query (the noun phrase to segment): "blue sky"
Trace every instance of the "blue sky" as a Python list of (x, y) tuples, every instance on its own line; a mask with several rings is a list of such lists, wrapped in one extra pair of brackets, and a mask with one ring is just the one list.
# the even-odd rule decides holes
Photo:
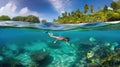
[(111, 4), (112, 0), (0, 0), (0, 15), (10, 15), (8, 16), (12, 17), (20, 15), (22, 16), (31, 15), (29, 14), (35, 15), (39, 17), (39, 19), (46, 19), (47, 21), (51, 21), (55, 18), (56, 18), (62, 13), (66, 11), (69, 12), (79, 9), (80, 9), (82, 12), (85, 4), (92, 5), (93, 5), (95, 10), (97, 11), (98, 10), (98, 6), (99, 7), (103, 8), (105, 4), (106, 5), (109, 7), (110, 7), (110, 2)]

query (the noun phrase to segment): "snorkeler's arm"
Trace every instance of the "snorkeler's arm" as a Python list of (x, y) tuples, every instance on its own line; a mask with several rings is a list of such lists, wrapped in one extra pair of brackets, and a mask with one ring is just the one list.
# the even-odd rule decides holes
[(51, 33), (48, 33), (49, 36), (53, 38), (57, 38), (57, 36), (55, 36)]
[(53, 36), (53, 34), (48, 32), (49, 37), (50, 36)]

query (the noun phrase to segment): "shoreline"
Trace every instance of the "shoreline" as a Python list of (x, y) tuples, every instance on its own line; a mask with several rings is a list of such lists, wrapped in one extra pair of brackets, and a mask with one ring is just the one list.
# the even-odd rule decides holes
[(110, 24), (120, 23), (120, 21), (109, 21), (104, 23), (112, 23)]
[[(63, 24), (66, 25), (81, 25), (93, 23), (109, 23), (113, 24), (116, 23), (120, 23), (120, 19), (119, 21), (112, 21), (100, 22), (90, 22), (86, 23), (88, 22), (83, 23), (73, 24)], [(59, 24), (59, 23), (58, 22), (58, 24)]]

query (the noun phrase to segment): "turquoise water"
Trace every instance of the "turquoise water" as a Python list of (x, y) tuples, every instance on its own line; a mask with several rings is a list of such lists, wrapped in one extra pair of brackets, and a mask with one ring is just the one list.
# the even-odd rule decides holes
[[(39, 26), (35, 26), (37, 27), (37, 29), (32, 27), (33, 28), (17, 27), (13, 28), (13, 26), (11, 27), (10, 25), (9, 27), (1, 26), (0, 29), (0, 67), (92, 67), (96, 65), (97, 67), (103, 65), (104, 65), (103, 67), (105, 67), (105, 66), (105, 62), (108, 67), (109, 67), (109, 65), (108, 60), (104, 59), (107, 58), (113, 55), (113, 51), (114, 52), (120, 48), (119, 44), (120, 42), (120, 30), (118, 29), (110, 29), (100, 30), (99, 28), (97, 29), (92, 29), (99, 26), (101, 27), (105, 25), (106, 24), (97, 24), (99, 25), (93, 24), (89, 24), (81, 26), (82, 25), (74, 26), (74, 28), (72, 24), (72, 27), (68, 25), (67, 27), (60, 27), (64, 25), (55, 24), (57, 25), (45, 24), (43, 25)], [(54, 43), (55, 39), (54, 38), (50, 38), (46, 32), (49, 32), (56, 36), (69, 37), (70, 39), (69, 43), (71, 44), (69, 45), (67, 45), (65, 41), (59, 41), (56, 43)], [(109, 62), (114, 61), (115, 61), (113, 65), (113, 66), (117, 65), (119, 66), (120, 64), (115, 62), (117, 61), (115, 60), (111, 59), (113, 60), (109, 60)], [(79, 27), (84, 27), (87, 29), (82, 29)], [(117, 58), (120, 57), (120, 56), (115, 57)], [(105, 61), (103, 63), (103, 60), (107, 60)], [(88, 27), (90, 27), (89, 29), (88, 31)], [(120, 62), (119, 60), (116, 62)]]

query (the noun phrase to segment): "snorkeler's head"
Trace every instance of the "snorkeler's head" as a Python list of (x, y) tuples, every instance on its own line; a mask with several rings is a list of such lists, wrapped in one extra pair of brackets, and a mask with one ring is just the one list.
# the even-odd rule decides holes
[(66, 37), (63, 39), (68, 42), (69, 42), (70, 38)]

